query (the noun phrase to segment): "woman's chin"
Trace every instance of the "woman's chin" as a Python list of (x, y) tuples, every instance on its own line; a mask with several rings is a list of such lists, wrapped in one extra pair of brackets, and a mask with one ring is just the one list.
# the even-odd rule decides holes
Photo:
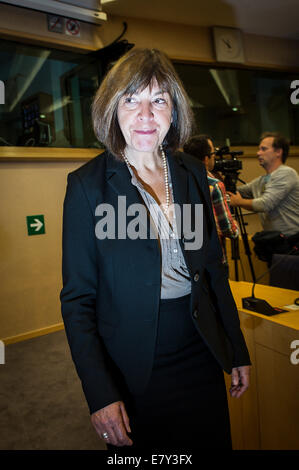
[(160, 139), (156, 137), (158, 137), (157, 132), (155, 135), (139, 136), (132, 139), (128, 146), (128, 149), (132, 148), (135, 152), (139, 152), (154, 153), (158, 151), (160, 144)]
[(131, 148), (134, 152), (155, 153), (157, 152), (159, 148), (159, 144), (155, 144), (157, 145), (139, 145), (129, 146), (128, 148), (129, 152)]

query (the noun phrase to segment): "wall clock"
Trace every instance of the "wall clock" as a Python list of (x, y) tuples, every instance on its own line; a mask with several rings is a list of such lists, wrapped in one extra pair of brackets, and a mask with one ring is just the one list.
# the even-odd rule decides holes
[(220, 62), (226, 62), (243, 63), (245, 62), (243, 46), (241, 30), (235, 28), (219, 27), (213, 27), (214, 45), (215, 46), (216, 60)]

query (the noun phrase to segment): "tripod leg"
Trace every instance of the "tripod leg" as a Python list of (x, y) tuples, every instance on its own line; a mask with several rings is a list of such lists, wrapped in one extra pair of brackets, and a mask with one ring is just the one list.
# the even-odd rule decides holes
[(238, 261), (240, 258), (239, 246), (239, 242), (238, 238), (234, 239), (231, 239), (231, 259), (234, 260), (235, 272), (235, 280), (238, 281), (239, 281), (238, 265)]
[(240, 207), (236, 207), (235, 214), (236, 219), (238, 223), (240, 229), (241, 235), (243, 241), (245, 252), (247, 256), (252, 277), (254, 283), (256, 282), (256, 278), (253, 266), (251, 257), (251, 253), (248, 240), (248, 236), (246, 230), (242, 212)]

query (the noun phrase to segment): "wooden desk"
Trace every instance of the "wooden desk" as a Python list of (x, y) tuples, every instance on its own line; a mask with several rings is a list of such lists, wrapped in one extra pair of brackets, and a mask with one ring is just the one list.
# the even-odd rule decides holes
[[(242, 308), (241, 298), (251, 295), (252, 283), (230, 281), (231, 288), (238, 307), (241, 325), (251, 357), (252, 364), (250, 389), (239, 399), (233, 399), (228, 395), (234, 449), (299, 449), (299, 364), (291, 364), (291, 354), (295, 352), (291, 347), (291, 343), (295, 340), (299, 341), (299, 310), (280, 314), (270, 317), (255, 313)], [(262, 285), (257, 285), (255, 291), (256, 297), (266, 299), (273, 307), (281, 307), (294, 303), (295, 298), (299, 297), (299, 292)], [(228, 389), (230, 385), (230, 376), (225, 374)], [(296, 356), (298, 361), (299, 352)], [(295, 349), (299, 349), (298, 344)]]

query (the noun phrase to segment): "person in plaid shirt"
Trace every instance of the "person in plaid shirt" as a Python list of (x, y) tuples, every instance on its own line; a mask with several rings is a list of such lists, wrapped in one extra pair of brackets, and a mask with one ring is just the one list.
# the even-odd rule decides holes
[(228, 264), (227, 260), (225, 239), (229, 238), (233, 239), (238, 237), (239, 233), (239, 228), (231, 213), (228, 203), (228, 198), (225, 187), (223, 182), (216, 178), (212, 173), (215, 163), (215, 150), (212, 140), (206, 135), (198, 135), (192, 137), (184, 146), (184, 152), (185, 152), (198, 158), (206, 165), (208, 182), (209, 186), (216, 226), (223, 252), (223, 262), (228, 270)]

